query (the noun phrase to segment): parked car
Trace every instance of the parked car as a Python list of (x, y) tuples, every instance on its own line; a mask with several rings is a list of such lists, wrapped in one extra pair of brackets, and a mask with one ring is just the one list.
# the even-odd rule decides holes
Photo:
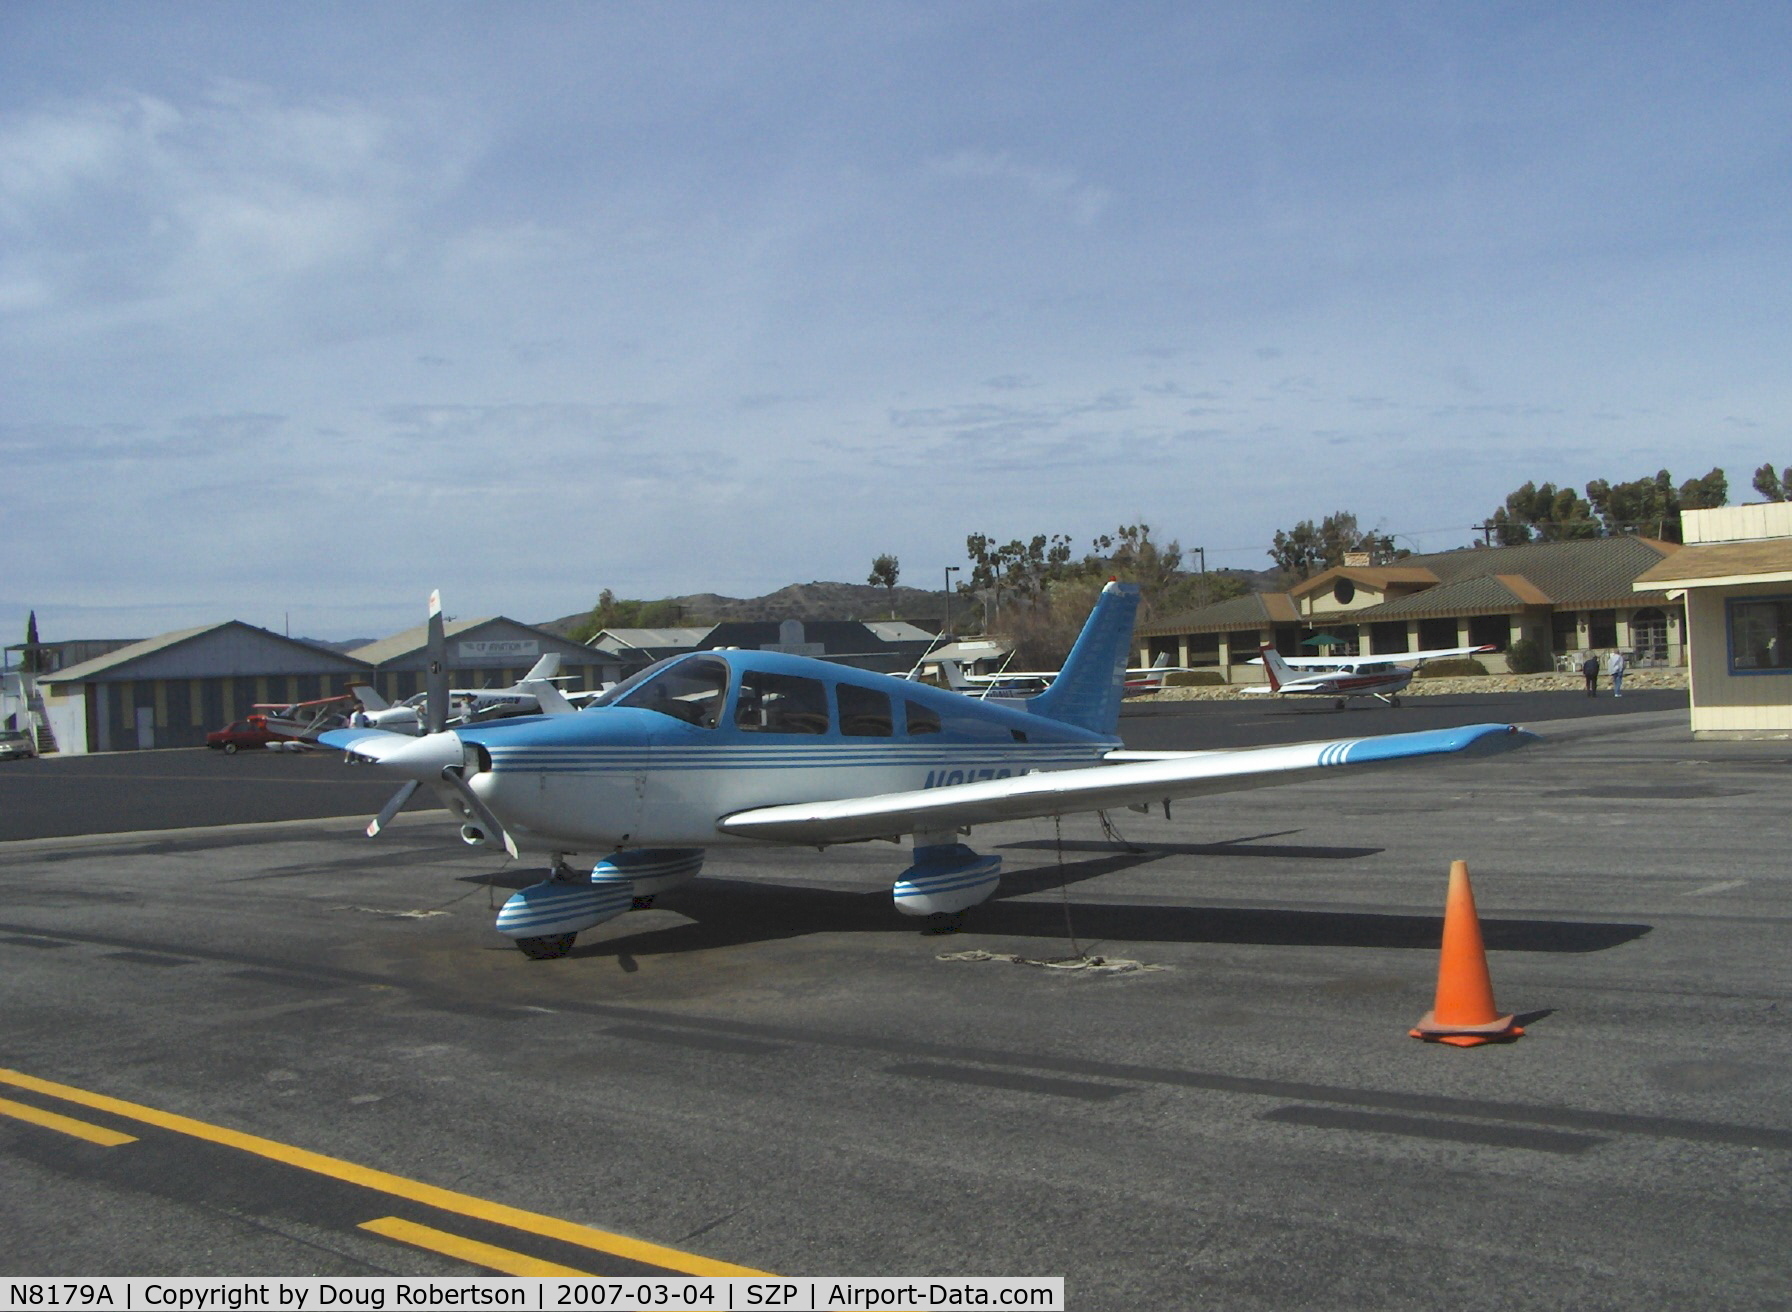
[(38, 756), (35, 743), (30, 733), (24, 730), (8, 730), (0, 729), (0, 760), (32, 758)]
[(206, 747), (233, 753), (244, 747), (264, 747), (271, 743), (287, 741), (289, 736), (269, 729), (263, 717), (254, 716), (234, 722), (222, 729), (209, 732), (206, 736)]

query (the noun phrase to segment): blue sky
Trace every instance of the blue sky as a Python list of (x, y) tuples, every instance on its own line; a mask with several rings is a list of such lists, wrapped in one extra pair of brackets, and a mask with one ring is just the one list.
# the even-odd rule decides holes
[(1735, 502), (1762, 460), (1790, 464), (1792, 12), (1783, 5), (1333, 4), (108, 4), (11, 2), (0, 7), (0, 458), (5, 468), (0, 633), (17, 642), (32, 607), (47, 638), (141, 636), (229, 617), (318, 637), (378, 636), (415, 623), (433, 586), (452, 612), (545, 620), (617, 595), (759, 594), (796, 581), (864, 579), (875, 554), (897, 553), (906, 583), (936, 587), (969, 533), (1094, 535), (1140, 519), (1220, 566), (1263, 569), (1274, 531), (1345, 508), (1418, 550), (1454, 547), (1519, 483), (1728, 472)]

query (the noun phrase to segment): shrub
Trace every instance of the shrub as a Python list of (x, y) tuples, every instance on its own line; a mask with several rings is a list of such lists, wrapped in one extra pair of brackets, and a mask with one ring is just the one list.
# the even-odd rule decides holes
[(1226, 679), (1217, 671), (1203, 670), (1201, 671), (1174, 671), (1166, 675), (1164, 682), (1166, 687), (1183, 687), (1223, 685)]
[(1474, 676), (1486, 675), (1488, 672), (1479, 660), (1467, 657), (1459, 657), (1431, 661), (1422, 666), (1419, 671), (1419, 677), (1434, 678)]
[(1528, 674), (1550, 672), (1554, 667), (1549, 654), (1536, 642), (1530, 639), (1521, 639), (1512, 643), (1506, 652), (1509, 671), (1515, 674)]

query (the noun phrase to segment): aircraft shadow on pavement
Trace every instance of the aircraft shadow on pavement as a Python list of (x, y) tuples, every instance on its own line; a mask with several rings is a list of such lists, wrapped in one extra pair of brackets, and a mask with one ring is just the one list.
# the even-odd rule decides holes
[[(1037, 896), (1149, 861), (1153, 855), (1123, 853), (1100, 859), (1005, 872), (997, 894), (965, 915), (961, 936), (1065, 940), (1067, 915), (1080, 942), (1137, 942), (1216, 943), (1265, 946), (1390, 948), (1438, 951), (1442, 935), (1442, 915), (1067, 901)], [(660, 896), (655, 906), (688, 917), (684, 923), (628, 933), (626, 917), (599, 927), (609, 937), (582, 937), (570, 955), (633, 957), (691, 952), (832, 933), (911, 935), (928, 930), (928, 923), (903, 916), (892, 907), (888, 890), (847, 891), (749, 878), (700, 878)], [(1650, 933), (1648, 924), (1482, 917), (1484, 945), (1491, 950), (1561, 953), (1602, 952)], [(540, 872), (506, 871), (465, 878), (465, 882), (519, 888), (538, 880)]]
[[(1355, 847), (1328, 845), (1262, 844), (1259, 840), (1284, 837), (1301, 831), (1289, 830), (1205, 843), (1173, 843), (1147, 840), (1121, 849), (1134, 853), (1171, 855), (1272, 857), (1290, 859), (1358, 859), (1380, 854), (1386, 849), (1375, 847)], [(1006, 851), (1113, 852), (1117, 846), (1110, 840), (1077, 840), (1031, 839), (1000, 845)]]

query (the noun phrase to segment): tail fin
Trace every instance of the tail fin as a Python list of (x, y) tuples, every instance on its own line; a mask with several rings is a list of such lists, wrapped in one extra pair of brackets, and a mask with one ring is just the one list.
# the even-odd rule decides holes
[(1295, 672), (1284, 662), (1279, 653), (1272, 645), (1264, 644), (1260, 651), (1271, 690), (1279, 692), (1283, 684), (1295, 677)]
[(560, 653), (549, 653), (540, 658), (519, 683), (535, 680), (548, 680), (557, 676), (561, 663)]
[(541, 713), (553, 715), (573, 713), (575, 708), (562, 692), (551, 682), (546, 679), (524, 678), (517, 686), (520, 691), (534, 695)]
[(955, 660), (944, 659), (939, 662), (938, 667), (945, 686), (953, 691), (964, 692), (975, 692), (974, 687), (964, 676), (961, 668)]
[(1112, 734), (1117, 730), (1133, 627), (1140, 596), (1137, 586), (1110, 581), (1103, 589), (1063, 668), (1048, 690), (1027, 702), (1028, 711), (1099, 733)]
[(371, 712), (387, 709), (390, 704), (370, 686), (363, 684), (350, 684), (350, 690), (358, 702), (362, 710)]

